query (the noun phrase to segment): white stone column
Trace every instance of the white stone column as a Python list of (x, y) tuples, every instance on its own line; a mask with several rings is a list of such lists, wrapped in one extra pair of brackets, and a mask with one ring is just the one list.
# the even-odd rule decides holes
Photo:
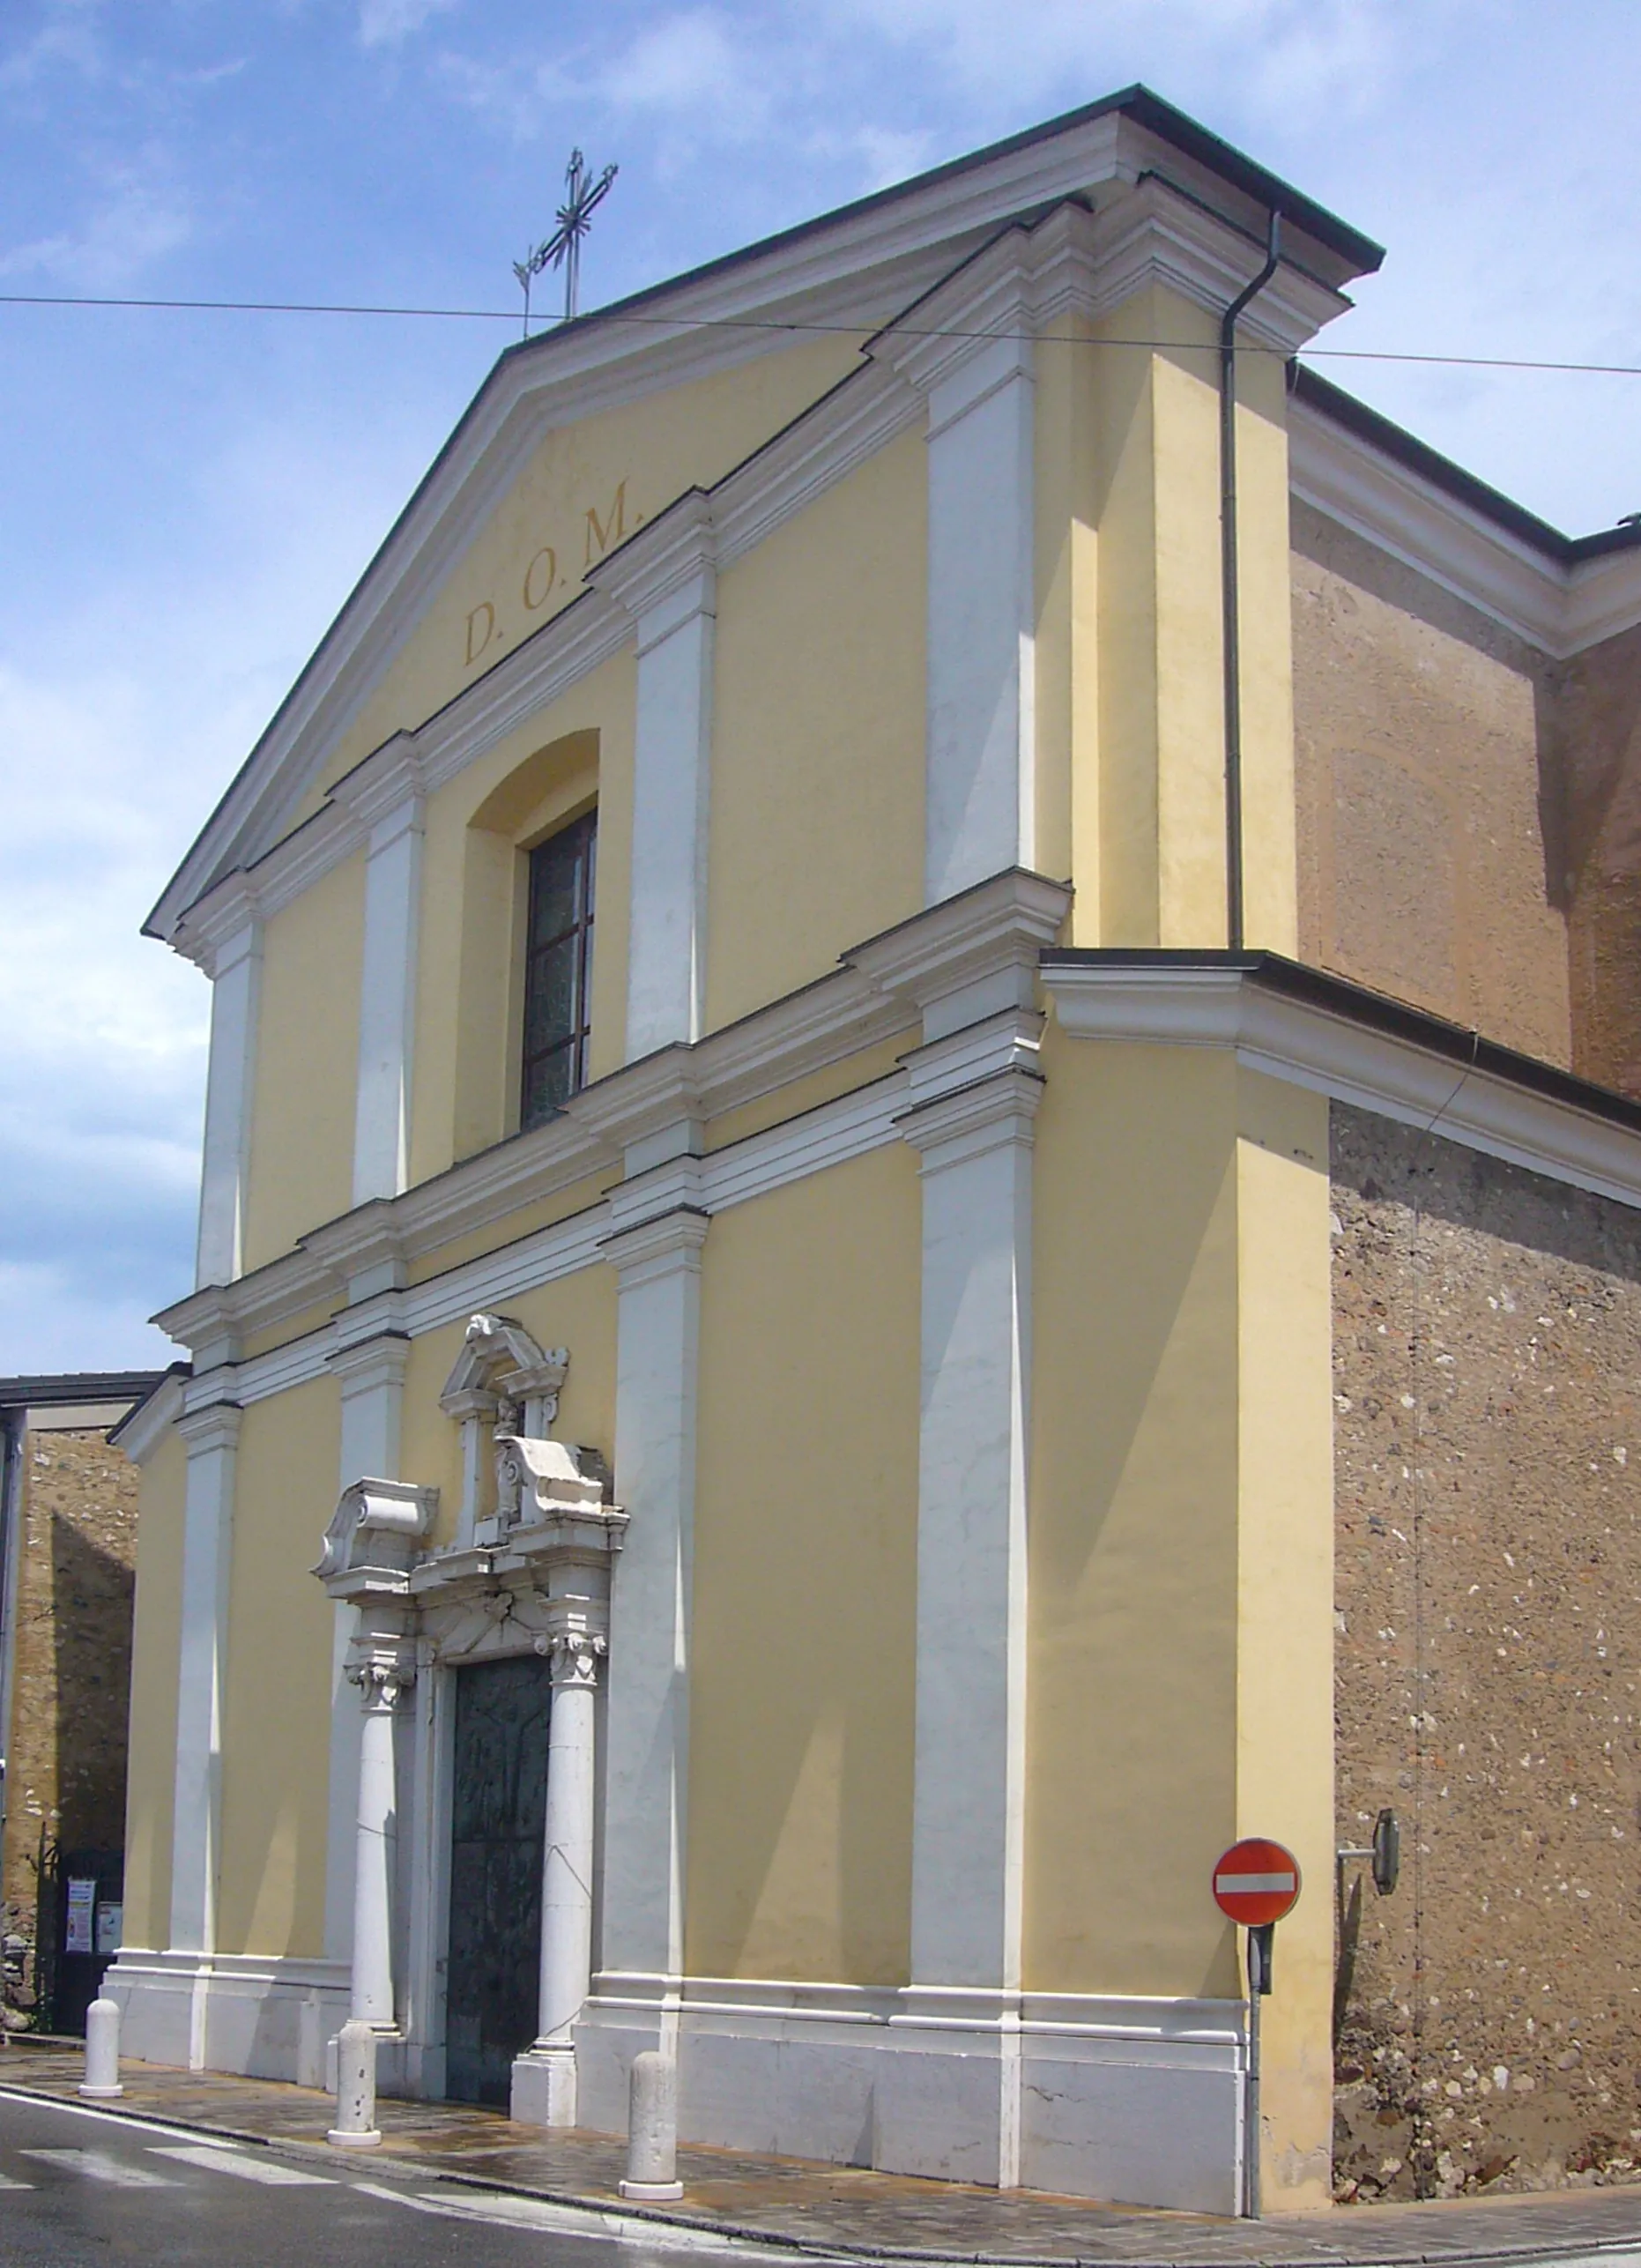
[[(1031, 339), (1017, 334), (977, 345), (929, 341), (905, 359), (906, 374), (928, 390), (928, 537), (925, 904), (934, 904), (1013, 865), (1031, 866), (1035, 859), (1034, 395)], [(1023, 304), (1008, 319), (1016, 333), (1025, 319)]]
[(630, 1524), (613, 1587), (606, 1728), (602, 1977), (664, 2004), (663, 2031), (674, 2030), (682, 1966), (688, 1727), (688, 1665), (695, 1476), (701, 1249), (709, 1224), (705, 1213), (683, 1206), (613, 1237), (603, 1249), (619, 1272), (615, 1470)]
[(919, 1469), (910, 2021), (919, 2007), (996, 2027), (998, 2182), (1010, 2187), (1019, 2181), (1019, 2049), (1025, 1766), (1028, 1426), (1028, 1423), (1032, 1124), (1042, 1087), (1036, 1075), (1014, 1069), (915, 1110), (901, 1127), (923, 1156), (922, 1405)]
[(423, 824), (422, 798), (412, 792), (375, 822), (370, 831), (367, 862), (353, 1186), (353, 1204), (398, 1194), (407, 1185)]
[[(355, 1818), (363, 1717), (348, 1678), (348, 1651), (358, 1621), (357, 1609), (345, 1600), (333, 1602), (325, 1914), (326, 1958), (345, 1963), (352, 1958), (355, 1860)], [(338, 1380), (340, 1397), (339, 1493), (363, 1478), (398, 1478), (400, 1424), (409, 1339), (395, 1329), (381, 1329), (379, 1319), (375, 1335), (345, 1344), (330, 1357), (330, 1367)], [(360, 1328), (360, 1318), (350, 1322), (345, 1311), (341, 1327)]]
[(598, 1662), (605, 1641), (591, 1635), (557, 1639), (552, 1646), (552, 1696), (546, 1812), (540, 1959), (538, 2034), (530, 2055), (547, 2058), (546, 2123), (553, 2126), (575, 2126), (577, 2110), (573, 2029), (590, 1989), (593, 1906), (596, 1705)]
[(232, 1283), (241, 1272), (252, 1092), (254, 1079), (261, 951), (261, 925), (248, 915), (216, 948), (212, 965), (212, 993), (196, 1280), (201, 1285)]
[[(220, 1845), (222, 1702), (226, 1662), (235, 1462), (241, 1411), (224, 1397), (186, 1409), (177, 1425), (187, 1448), (179, 1644), (169, 1928), (170, 1949), (207, 1957), (215, 1950)], [(189, 2068), (203, 2068), (206, 2056), (204, 1959), (193, 1990), (189, 2042)], [(228, 1391), (227, 1379), (194, 1381), (194, 1394)]]
[(706, 496), (692, 492), (647, 534), (646, 556), (635, 569), (613, 561), (595, 575), (598, 587), (625, 605), (636, 624), (637, 674), (626, 1043), (628, 1061), (677, 1041), (692, 1042), (702, 1035), (705, 993), (708, 838), (712, 725), (716, 589), (710, 508)]
[(348, 1670), (349, 1679), (359, 1688), (363, 1718), (360, 1744), (355, 1847), (351, 2019), (368, 2022), (380, 2031), (392, 2031), (396, 2019), (393, 1975), (394, 1894), (397, 1867), (396, 1721), (399, 1699), (414, 1675), (394, 1651), (358, 1660)]

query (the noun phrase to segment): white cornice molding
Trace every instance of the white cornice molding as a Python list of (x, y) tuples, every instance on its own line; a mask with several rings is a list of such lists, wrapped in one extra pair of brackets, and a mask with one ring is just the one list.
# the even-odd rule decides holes
[(1247, 1067), (1414, 1126), (1550, 1179), (1641, 1208), (1641, 1134), (1486, 1070), (1456, 1064), (1452, 1055), (1376, 1030), (1345, 1014), (1273, 992), (1241, 969), (1050, 964), (1041, 971), (1057, 1020), (1067, 1033), (1083, 1039), (1225, 1047)]
[[(1136, 184), (1125, 196), (1102, 204), (1097, 255), (1088, 312), (1097, 317), (1112, 313), (1136, 293), (1154, 284), (1166, 286), (1218, 318), (1262, 265), (1261, 248), (1248, 234), (1154, 173)], [(1239, 322), (1238, 338), (1291, 355), (1352, 304), (1347, 297), (1285, 258)]]
[(174, 1373), (167, 1377), (117, 1427), (115, 1446), (138, 1467), (146, 1465), (163, 1441), (167, 1431), (182, 1416), (183, 1408), (182, 1378)]
[(1555, 659), (1567, 659), (1641, 622), (1641, 547), (1565, 564), (1310, 404), (1295, 401), (1289, 417), (1290, 483), (1294, 495)]
[[(748, 1190), (748, 1162), (761, 1143), (778, 1181), (815, 1168), (799, 1163), (859, 1138), (859, 1128), (833, 1138), (813, 1115), (702, 1159), (686, 1153), (624, 1181), (623, 1152), (685, 1120), (713, 1120), (896, 1036), (929, 1042), (965, 1000), (976, 1022), (1007, 1006), (1035, 968), (1038, 948), (1056, 936), (1071, 897), (1066, 886), (1012, 869), (850, 951), (830, 975), (690, 1046), (672, 1045), (596, 1082), (546, 1125), (499, 1144), (392, 1199), (378, 1198), (308, 1233), (295, 1251), (228, 1285), (202, 1287), (155, 1318), (178, 1342), (208, 1352), (213, 1365), (234, 1362), (245, 1341), (327, 1305), (394, 1298), (370, 1315), (369, 1329), (427, 1329), (429, 1293), (405, 1289), (412, 1268), (454, 1240), (504, 1223), (509, 1216), (601, 1173), (610, 1176), (611, 1198), (563, 1226), (571, 1244), (610, 1232), (640, 1210), (660, 1210), (663, 1188), (677, 1185), (672, 1202), (699, 1202), (694, 1188)], [(440, 1280), (464, 1284), (457, 1301), (491, 1306), (532, 1280), (493, 1282), (489, 1257)], [(891, 1140), (893, 1109), (906, 1107), (905, 1074), (899, 1096), (871, 1104), (865, 1119)], [(537, 1249), (529, 1238), (509, 1254)], [(954, 1067), (953, 1082), (977, 1075)]]

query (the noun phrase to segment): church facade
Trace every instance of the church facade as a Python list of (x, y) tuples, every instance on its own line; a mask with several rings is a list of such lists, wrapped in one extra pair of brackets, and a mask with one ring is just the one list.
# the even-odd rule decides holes
[[(1641, 1277), (1630, 788), (1641, 561), (1633, 533), (1570, 543), (1290, 363), (1381, 257), (1371, 242), (1145, 93), (1130, 92), (504, 353), (167, 891), (150, 924), (214, 985), (197, 1289), (161, 1320), (191, 1359), (122, 1430), (144, 1469), (123, 1949), (111, 1977), (135, 2055), (316, 2083), (349, 2012), (375, 2023), (387, 2091), (495, 2103), (540, 2124), (620, 2130), (634, 2053), (677, 2051), (682, 2138), (1001, 2184), (1235, 2212), (1256, 2150), (1268, 2211), (1332, 2196), (1340, 2086), (1406, 2119), (1408, 2180), (1461, 2186), (1482, 2160), (1425, 2093), (1429, 1960), (1337, 1855), (1395, 1807), (1431, 1914), (1444, 1852), (1471, 1852), (1449, 1714), (1470, 1692), (1438, 1633), (1496, 1658), (1459, 1569), (1517, 1346), (1417, 1307), (1433, 1281), (1479, 1303), (1518, 1266), (1576, 1271), (1594, 1338), (1617, 1379)], [(1255, 2136), (1239, 1945), (1210, 1894), (1215, 1855), (1247, 1833), (1288, 1844), (1305, 1887), (1279, 1936)], [(1635, 1513), (1622, 1456), (1556, 1439), (1546, 1491), (1599, 1485), (1615, 1602)], [(1455, 1862), (1450, 2007), (1489, 1956), (1469, 1855)], [(1276, 253), (1236, 327), (1229, 452), (1221, 447), (1221, 319)], [(1533, 1603), (1497, 1609), (1526, 1646)]]

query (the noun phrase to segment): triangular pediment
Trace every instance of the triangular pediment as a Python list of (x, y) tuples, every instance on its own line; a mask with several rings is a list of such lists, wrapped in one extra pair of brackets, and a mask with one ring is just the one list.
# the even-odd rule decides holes
[[(508, 651), (575, 600), (592, 561), (736, 461), (731, 418), (714, 467), (657, 452), (644, 480), (622, 495), (620, 465), (612, 458), (582, 495), (565, 493), (511, 564), (508, 603), (517, 621), (502, 629), (499, 598), (457, 586), (532, 478), (550, 478), (554, 436), (782, 356), (810, 355), (808, 377), (767, 388), (762, 428), (749, 412), (738, 442), (745, 456), (834, 389), (867, 338), (917, 303), (1006, 227), (1071, 198), (1095, 202), (1163, 167), (1189, 196), (1212, 197), (1232, 225), (1254, 231), (1273, 204), (1283, 212), (1297, 257), (1333, 286), (1378, 264), (1378, 249), (1143, 89), (1131, 89), (509, 349), (494, 366), (150, 916), (148, 931), (176, 943), (189, 910), (259, 861), (320, 810), (338, 778), (486, 675)], [(443, 608), (447, 670), (403, 683), (397, 706), (384, 690)]]

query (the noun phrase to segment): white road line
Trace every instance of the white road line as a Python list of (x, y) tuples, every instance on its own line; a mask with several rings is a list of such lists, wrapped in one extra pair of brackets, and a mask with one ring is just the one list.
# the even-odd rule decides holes
[(34, 2184), (16, 2180), (0, 2173), (0, 2190), (33, 2190)]
[(69, 2147), (38, 2147), (21, 2150), (19, 2154), (44, 2164), (55, 2166), (109, 2185), (132, 2188), (172, 2187), (179, 2185), (170, 2178), (122, 2160), (104, 2152)]
[(334, 2185), (334, 2177), (303, 2171), (271, 2160), (241, 2154), (230, 2146), (199, 2145), (151, 2145), (148, 2154), (270, 2185)]

